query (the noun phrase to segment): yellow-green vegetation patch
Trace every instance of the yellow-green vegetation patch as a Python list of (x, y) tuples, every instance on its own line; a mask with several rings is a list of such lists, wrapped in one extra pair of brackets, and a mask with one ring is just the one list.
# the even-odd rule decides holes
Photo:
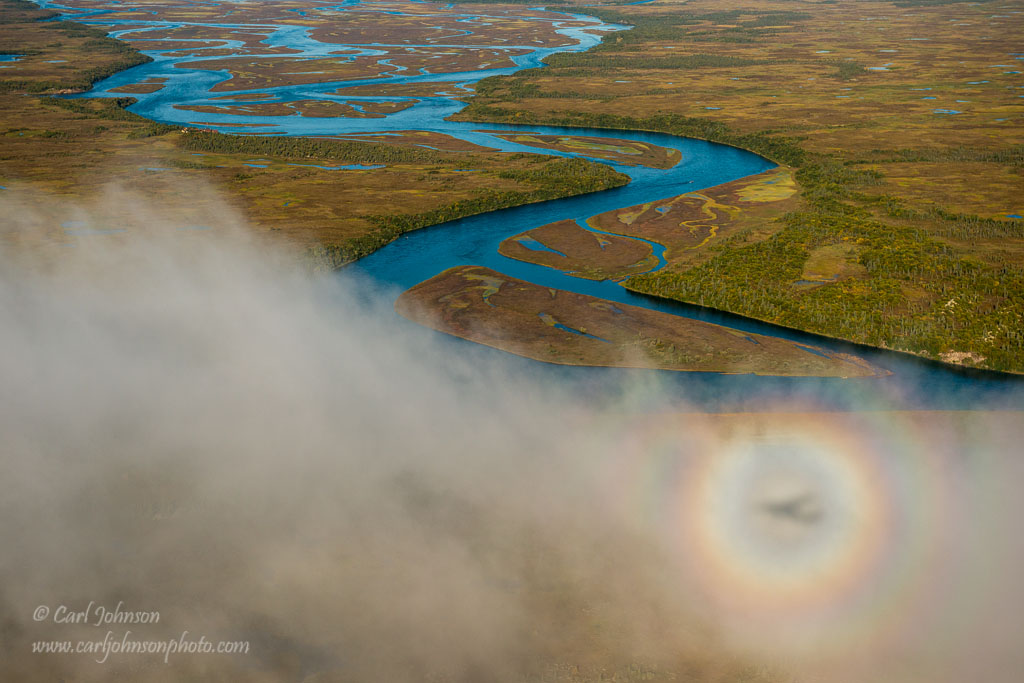
[(767, 203), (785, 200), (796, 194), (798, 189), (791, 170), (787, 168), (782, 168), (764, 173), (754, 177), (748, 182), (739, 184), (735, 191), (736, 198), (740, 202)]
[(866, 275), (867, 271), (859, 262), (860, 245), (847, 242), (822, 246), (810, 251), (797, 285), (813, 285), (833, 282), (850, 277)]
[(402, 315), (418, 323), (446, 333), (540, 361), (563, 364), (789, 376), (866, 377), (887, 374), (858, 357), (769, 336), (748, 333), (713, 324), (528, 283), (480, 266), (460, 266), (446, 271), (402, 293), (394, 307)]
[(666, 246), (665, 258), (670, 264), (682, 260), (688, 261), (714, 244), (742, 230), (766, 225), (796, 206), (795, 186), (789, 169), (779, 168), (697, 192), (606, 212), (588, 219), (588, 224), (601, 230), (650, 240)]
[(597, 280), (612, 279), (616, 280), (654, 268), (659, 262), (650, 245), (638, 240), (620, 236), (597, 233), (580, 227), (574, 220), (565, 220), (532, 229), (506, 239), (500, 244), (499, 251), (504, 256), (561, 270), (578, 277)]

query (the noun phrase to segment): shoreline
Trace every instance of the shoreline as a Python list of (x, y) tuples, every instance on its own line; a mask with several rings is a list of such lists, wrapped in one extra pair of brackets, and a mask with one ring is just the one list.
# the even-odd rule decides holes
[[(628, 278), (620, 283), (628, 291), (658, 300), (678, 303), (700, 309), (727, 314), (738, 318), (762, 323), (828, 340), (889, 353), (896, 353), (945, 368), (951, 368), (966, 374), (975, 374), (985, 377), (1018, 378), (1024, 373), (1004, 370), (995, 370), (938, 359), (913, 350), (897, 349), (779, 323), (772, 320), (739, 313), (728, 309), (697, 304), (690, 301), (652, 294), (628, 287)], [(668, 127), (615, 125), (603, 120), (603, 125), (588, 125), (587, 128), (612, 132), (617, 131), (649, 132), (669, 135), (681, 139), (703, 140), (750, 152), (780, 165), (787, 166), (785, 157), (792, 154), (792, 149), (774, 152), (759, 145), (744, 145), (735, 140), (736, 134), (710, 135), (681, 134), (671, 131)], [(467, 108), (472, 108), (472, 103), (460, 100), (465, 105), (457, 112), (449, 116), (444, 120), (512, 124), (498, 115), (488, 118), (473, 113), (465, 114)], [(555, 125), (566, 128), (580, 128), (556, 116), (547, 121), (537, 120), (526, 122), (515, 122), (515, 126), (546, 125)], [(382, 244), (375, 246), (373, 250), (345, 263), (341, 267), (360, 259), (394, 240), (390, 240)], [(489, 210), (476, 214), (467, 214), (458, 218), (468, 217), (472, 215), (486, 215), (494, 210)], [(439, 223), (427, 223), (415, 229), (443, 224), (446, 220)], [(542, 199), (526, 203), (542, 203), (551, 199)], [(587, 17), (599, 21), (604, 21), (595, 17)], [(299, 138), (310, 137), (298, 134)], [(563, 197), (577, 196), (568, 194)], [(599, 159), (594, 163), (602, 163)]]

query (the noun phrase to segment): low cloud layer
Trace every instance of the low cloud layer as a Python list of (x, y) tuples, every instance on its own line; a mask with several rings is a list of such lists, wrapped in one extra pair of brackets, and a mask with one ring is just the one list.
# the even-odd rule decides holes
[[(659, 400), (656, 386), (623, 387), (621, 403), (598, 409), (494, 364), (493, 353), (450, 344), (393, 316), (390, 296), (369, 299), (328, 276), (310, 276), (285, 247), (251, 240), (242, 222), (222, 206), (201, 219), (211, 230), (183, 230), (174, 213), (122, 193), (93, 206), (38, 212), (11, 196), (1, 208), (15, 234), (74, 220), (82, 233), (65, 248), (8, 250), (0, 255), (0, 528), (6, 551), (0, 556), (0, 673), (9, 680), (494, 681), (687, 680), (701, 681), (1010, 681), (1020, 669), (1021, 546), (1012, 523), (1020, 514), (1020, 415), (702, 416)], [(111, 655), (32, 653), (33, 642), (103, 640), (108, 631), (141, 639), (192, 638), (249, 642), (247, 654)], [(109, 609), (159, 611), (159, 624), (71, 624), (54, 622), (57, 607), (85, 610), (91, 601)], [(116, 223), (126, 233), (87, 232)]]

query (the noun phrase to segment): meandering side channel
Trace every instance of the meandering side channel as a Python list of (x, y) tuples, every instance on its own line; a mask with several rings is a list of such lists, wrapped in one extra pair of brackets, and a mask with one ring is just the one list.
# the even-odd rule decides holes
[[(587, 49), (596, 43), (601, 31), (621, 29), (581, 16), (549, 17), (534, 17), (530, 20), (552, 22), (556, 34), (570, 39), (568, 44), (547, 46), (475, 43), (472, 30), (460, 30), (458, 43), (434, 41), (402, 44), (321, 42), (308, 27), (292, 24), (252, 25), (112, 16), (112, 9), (91, 9), (70, 19), (112, 28), (111, 35), (150, 33), (153, 37), (152, 62), (120, 73), (98, 84), (87, 96), (116, 96), (125, 86), (146, 81), (161, 85), (151, 93), (140, 92), (132, 110), (153, 120), (187, 126), (196, 121), (195, 107), (203, 107), (203, 127), (238, 132), (238, 125), (257, 126), (262, 135), (328, 135), (416, 130), (438, 133), (506, 152), (537, 152), (500, 132), (521, 130), (540, 135), (622, 139), (648, 143), (679, 151), (682, 161), (669, 169), (627, 165), (578, 151), (549, 149), (545, 152), (568, 157), (584, 157), (607, 163), (632, 177), (631, 185), (602, 193), (529, 205), (454, 221), (411, 233), (358, 262), (350, 271), (390, 287), (408, 289), (448, 269), (463, 266), (481, 266), (537, 285), (714, 323), (749, 333), (774, 336), (840, 353), (854, 353), (893, 373), (891, 378), (852, 382), (834, 379), (739, 377), (711, 374), (671, 379), (681, 395), (701, 402), (731, 396), (807, 395), (809, 401), (835, 406), (907, 407), (928, 405), (955, 407), (1003, 401), (1009, 384), (997, 377), (964, 373), (899, 355), (850, 345), (725, 314), (632, 294), (613, 282), (584, 280), (554, 269), (501, 256), (497, 247), (509, 236), (563, 219), (582, 223), (600, 213), (651, 202), (718, 185), (770, 169), (773, 164), (751, 153), (720, 145), (650, 133), (536, 126), (523, 127), (447, 121), (446, 117), (462, 108), (456, 93), (483, 77), (539, 65), (543, 57), (558, 51)], [(160, 31), (185, 28), (199, 30), (213, 26), (243, 31), (258, 29), (268, 35), (259, 49), (284, 51), (261, 55), (259, 59), (317, 60), (342, 51), (353, 64), (362, 57), (377, 58), (404, 50), (502, 50), (512, 65), (435, 73), (426, 67), (396, 66), (389, 56), (387, 70), (365, 78), (232, 89), (230, 106), (292, 105), (311, 100), (357, 107), (386, 103), (406, 106), (381, 118), (347, 118), (311, 116), (300, 111), (288, 116), (215, 112), (226, 105), (221, 87), (232, 75), (224, 70), (204, 68), (204, 62), (224, 61), (223, 50), (246, 50), (244, 39), (217, 46), (217, 56), (203, 56), (204, 46), (182, 52), (181, 41), (162, 49)], [(344, 92), (362, 88), (414, 88), (443, 83), (443, 93), (377, 96)], [(587, 372), (586, 385), (599, 376), (618, 383), (622, 372), (575, 369), (553, 372), (559, 382), (572, 382)], [(336, 12), (373, 11), (373, 4), (355, 1), (331, 8)], [(440, 7), (436, 13), (466, 21), (471, 17)], [(43, 2), (44, 6), (72, 11), (70, 6)]]

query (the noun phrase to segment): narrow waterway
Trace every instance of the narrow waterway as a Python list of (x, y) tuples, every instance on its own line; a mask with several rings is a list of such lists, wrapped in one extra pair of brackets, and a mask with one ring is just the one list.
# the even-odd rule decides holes
[[(408, 234), (344, 270), (339, 277), (392, 296), (455, 265), (480, 265), (545, 286), (563, 289), (764, 334), (770, 334), (856, 354), (892, 372), (890, 377), (865, 379), (777, 378), (755, 376), (550, 366), (450, 338), (452, 353), (464, 353), (471, 345), (484, 363), (499, 363), (576, 391), (581, 397), (612, 396), (638, 381), (658, 384), (662, 391), (707, 409), (770, 409), (774, 407), (826, 409), (1024, 408), (1024, 381), (994, 374), (962, 371), (905, 355), (840, 342), (694, 306), (632, 294), (614, 282), (595, 282), (501, 256), (497, 246), (508, 236), (565, 218), (579, 221), (608, 210), (648, 202), (727, 182), (772, 168), (773, 163), (745, 151), (718, 144), (645, 132), (535, 126), (489, 125), (445, 120), (464, 106), (455, 97), (478, 79), (538, 66), (544, 57), (559, 51), (588, 49), (599, 42), (601, 33), (623, 28), (578, 15), (565, 15), (564, 26), (557, 20), (532, 18), (551, 23), (571, 45), (548, 47), (468, 42), (448, 45), (434, 43), (368, 44), (321, 43), (310, 36), (310, 28), (293, 24), (220, 24), (162, 21), (138, 7), (139, 19), (105, 18), (114, 9), (75, 11), (72, 4), (41, 3), (86, 24), (111, 28), (131, 22), (132, 29), (110, 30), (114, 37), (131, 32), (135, 41), (148, 32), (184, 26), (225, 26), (267, 33), (261, 45), (295, 50), (287, 55), (259, 55), (259, 59), (288, 58), (317, 59), (345, 49), (345, 57), (384, 56), (415, 49), (491, 49), (507, 53), (514, 66), (438, 74), (398, 67), (376, 78), (232, 91), (231, 106), (312, 100), (344, 102), (394, 102), (412, 106), (382, 118), (337, 118), (196, 113), (178, 107), (224, 105), (223, 92), (210, 90), (230, 77), (228, 72), (178, 68), (176, 64), (225, 58), (222, 56), (171, 56), (182, 44), (164, 48), (156, 37), (143, 50), (155, 60), (115, 75), (99, 83), (86, 97), (123, 96), (111, 90), (150, 78), (166, 79), (164, 87), (153, 93), (133, 95), (139, 100), (130, 110), (157, 121), (188, 126), (200, 117), (203, 127), (238, 133), (238, 124), (260, 124), (260, 134), (321, 135), (417, 130), (437, 132), (506, 152), (538, 152), (486, 132), (520, 129), (545, 134), (624, 138), (679, 149), (683, 161), (668, 170), (626, 166), (597, 159), (632, 177), (629, 186), (597, 193), (514, 208), (453, 221)], [(399, 85), (437, 83), (439, 95), (387, 96), (345, 95), (344, 89), (369, 85)], [(436, 6), (438, 15), (459, 17), (463, 39), (487, 16), (461, 14), (453, 6)], [(350, 0), (331, 10), (397, 14), (384, 6)], [(243, 41), (227, 41), (225, 46), (246, 54)], [(119, 12), (134, 9), (127, 3), (115, 6)], [(549, 151), (562, 157), (586, 155)]]

